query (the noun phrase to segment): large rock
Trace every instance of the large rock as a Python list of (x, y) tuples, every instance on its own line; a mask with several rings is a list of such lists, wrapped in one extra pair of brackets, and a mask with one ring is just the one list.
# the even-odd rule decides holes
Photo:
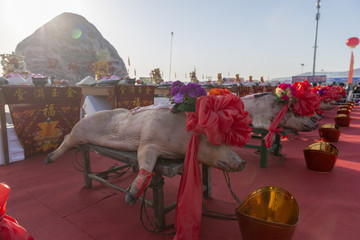
[(16, 48), (16, 53), (25, 56), (25, 62), (28, 71), (39, 74), (48, 75), (54, 74), (57, 79), (66, 79), (75, 83), (87, 76), (94, 76), (93, 67), (93, 63), (98, 61), (103, 60), (109, 63), (109, 74), (123, 77), (127, 76), (127, 71), (124, 63), (115, 49), (101, 34), (94, 25), (89, 22), (83, 17), (79, 15), (71, 13), (63, 13), (38, 29), (31, 35), (18, 44)]

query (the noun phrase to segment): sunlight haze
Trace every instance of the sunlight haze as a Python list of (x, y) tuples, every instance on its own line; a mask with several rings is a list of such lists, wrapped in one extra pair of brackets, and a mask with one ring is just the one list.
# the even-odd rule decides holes
[[(256, 80), (263, 76), (265, 80), (280, 77), (286, 77), (312, 71), (315, 35), (316, 0), (270, 0), (246, 1), (242, 0), (224, 1), (201, 0), (195, 1), (149, 0), (117, 1), (113, 0), (95, 1), (91, 0), (33, 1), (17, 0), (0, 0), (0, 54), (15, 51), (16, 45), (43, 25), (65, 11), (81, 15), (94, 25), (101, 33), (116, 49), (128, 68), (130, 77), (133, 77), (136, 68), (136, 77), (148, 77), (152, 69), (159, 67), (165, 80), (169, 80), (169, 69), (171, 60), (171, 78), (182, 79), (196, 68), (198, 79), (203, 80), (202, 76), (211, 76), (215, 80), (217, 73), (222, 73), (223, 77), (233, 77), (238, 73), (246, 79), (251, 74)], [(316, 67), (316, 72), (327, 71), (348, 71), (351, 51), (345, 43), (349, 37), (360, 37), (360, 0), (321, 0)], [(354, 68), (359, 68), (360, 52), (357, 47), (354, 51), (355, 59)], [(172, 56), (170, 60), (171, 42), (171, 32), (173, 32)], [(132, 66), (127, 66), (129, 57)]]

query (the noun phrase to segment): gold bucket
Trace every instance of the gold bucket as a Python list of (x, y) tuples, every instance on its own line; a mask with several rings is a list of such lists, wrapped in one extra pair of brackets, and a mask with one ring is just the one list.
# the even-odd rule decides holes
[(337, 111), (337, 114), (343, 114), (350, 115), (351, 111), (351, 109), (350, 108), (342, 107)]
[(351, 120), (350, 116), (346, 114), (337, 114), (335, 118), (335, 123), (341, 127), (349, 127)]
[(319, 143), (314, 143), (304, 150), (304, 155), (306, 163), (307, 168), (317, 171), (322, 172), (330, 172), (333, 168), (336, 162), (339, 152), (339, 150), (333, 144), (326, 142), (317, 142)]
[(319, 129), (319, 134), (322, 141), (327, 142), (337, 142), (339, 138), (341, 133), (341, 129), (338, 125), (334, 124), (323, 124)]
[(355, 103), (354, 101), (346, 101), (345, 105), (346, 104), (348, 104), (352, 106), (353, 107)]
[(235, 209), (242, 237), (243, 240), (290, 240), (292, 237), (299, 219), (299, 207), (295, 198), (287, 191), (280, 187), (272, 186), (265, 186), (253, 192)]
[(353, 108), (353, 104), (347, 103), (344, 104), (340, 107), (343, 108), (347, 108), (352, 109)]

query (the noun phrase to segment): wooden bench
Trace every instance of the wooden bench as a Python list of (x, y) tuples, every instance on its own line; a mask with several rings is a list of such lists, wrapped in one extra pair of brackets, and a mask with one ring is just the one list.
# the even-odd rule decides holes
[[(82, 156), (84, 173), (85, 188), (92, 188), (92, 180), (95, 180), (105, 185), (121, 192), (125, 193), (128, 189), (123, 188), (108, 181), (107, 178), (108, 174), (117, 172), (129, 167), (134, 169), (138, 169), (137, 152), (127, 152), (89, 144), (82, 145), (79, 145), (78, 149), (82, 152)], [(173, 177), (182, 173), (183, 159), (178, 160), (159, 158), (155, 166), (154, 171), (155, 175), (153, 176), (149, 187), (152, 188), (153, 196), (153, 200), (144, 199), (146, 205), (154, 210), (154, 223), (156, 227), (162, 229), (166, 227), (165, 222), (165, 214), (176, 208), (176, 201), (166, 206), (164, 204), (164, 194), (163, 192), (164, 180), (163, 176), (169, 177)], [(118, 166), (102, 172), (96, 173), (92, 173), (91, 169), (90, 152), (92, 152), (111, 159), (124, 163), (124, 165)], [(210, 168), (205, 165), (202, 165), (202, 176), (204, 191), (203, 196), (207, 198), (211, 197), (211, 179)], [(138, 201), (143, 201), (143, 197), (139, 197)]]
[(252, 135), (251, 137), (255, 139), (260, 139), (261, 141), (261, 145), (247, 144), (243, 146), (245, 147), (259, 149), (260, 151), (260, 167), (265, 168), (267, 167), (267, 157), (268, 153), (273, 153), (275, 157), (276, 156), (282, 156), (281, 152), (280, 154), (281, 146), (280, 135), (276, 133), (275, 140), (273, 143), (272, 147), (269, 148), (269, 149), (265, 147), (265, 141), (264, 137), (267, 135), (268, 131), (263, 129), (261, 129), (253, 128)]

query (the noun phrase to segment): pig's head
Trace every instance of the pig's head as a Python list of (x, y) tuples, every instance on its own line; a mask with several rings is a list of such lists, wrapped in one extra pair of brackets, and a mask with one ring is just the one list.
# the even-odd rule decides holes
[(316, 112), (315, 111), (314, 115), (309, 116), (312, 121), (316, 122), (320, 121), (323, 117), (323, 116), (319, 114)]
[(330, 100), (322, 100), (320, 103), (319, 110), (331, 110), (335, 107), (336, 101), (334, 100), (328, 99)]
[(312, 120), (311, 116), (301, 116), (297, 114), (291, 110), (288, 110), (279, 125), (280, 126), (284, 128), (290, 129), (303, 132), (308, 132), (314, 130), (318, 127), (318, 123)]
[(199, 144), (197, 157), (198, 161), (208, 166), (217, 168), (222, 170), (231, 172), (232, 171), (240, 171), (246, 166), (246, 161), (241, 159), (233, 150), (232, 151), (230, 146), (224, 144), (218, 145), (214, 145), (213, 143), (209, 142), (207, 138), (203, 135), (199, 134)]
[[(252, 127), (257, 128), (268, 130), (278, 113), (282, 110), (286, 103), (284, 103), (277, 101), (277, 96), (273, 94), (269, 93), (263, 93), (244, 97), (242, 99), (245, 105), (245, 110), (249, 112), (249, 114), (252, 119)], [(278, 127), (281, 127), (297, 131), (308, 131), (315, 130), (318, 125), (316, 122), (312, 121), (310, 117), (301, 116), (292, 111), (290, 107), (283, 117)]]

